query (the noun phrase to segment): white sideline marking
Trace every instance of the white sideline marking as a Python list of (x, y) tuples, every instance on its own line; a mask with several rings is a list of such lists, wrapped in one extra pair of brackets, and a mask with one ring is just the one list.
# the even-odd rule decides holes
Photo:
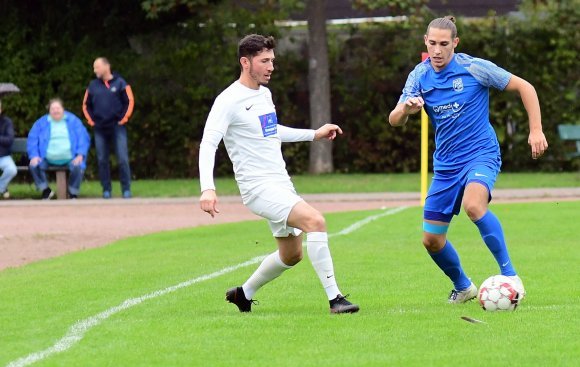
[(402, 211), (408, 208), (407, 206), (398, 207), (381, 213), (369, 216), (359, 221), (358, 221), (338, 232), (333, 234), (330, 234), (329, 237), (347, 235), (359, 229), (365, 225), (371, 222), (386, 216), (392, 215)]
[[(6, 367), (24, 367), (45, 359), (54, 354), (66, 351), (82, 340), (86, 333), (92, 328), (98, 326), (101, 322), (118, 313), (140, 304), (147, 300), (163, 296), (194, 284), (213, 279), (247, 266), (261, 262), (267, 255), (255, 257), (242, 263), (224, 268), (215, 272), (197, 277), (166, 288), (149, 293), (139, 297), (127, 299), (120, 304), (95, 315), (79, 321), (74, 324), (68, 329), (67, 333), (52, 346), (44, 350), (32, 353), (8, 363)], [(408, 207), (399, 207), (381, 213), (369, 216), (336, 233), (329, 235), (331, 237), (345, 235), (352, 233), (367, 224), (382, 217), (395, 214), (407, 208)]]

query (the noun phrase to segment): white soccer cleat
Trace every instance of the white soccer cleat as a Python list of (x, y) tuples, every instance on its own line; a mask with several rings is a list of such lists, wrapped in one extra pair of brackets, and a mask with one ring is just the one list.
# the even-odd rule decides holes
[(520, 295), (519, 298), (520, 301), (524, 298), (526, 294), (525, 289), (523, 283), (521, 279), (518, 275), (513, 275), (515, 276), (508, 276), (514, 283), (516, 290), (519, 294)]
[(478, 289), (472, 281), (470, 286), (466, 289), (461, 291), (452, 290), (448, 298), (448, 303), (453, 304), (459, 304), (467, 302), (477, 297)]

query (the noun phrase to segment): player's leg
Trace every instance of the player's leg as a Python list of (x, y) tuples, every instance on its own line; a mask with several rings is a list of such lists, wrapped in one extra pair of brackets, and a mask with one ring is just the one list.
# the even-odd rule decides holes
[(321, 213), (304, 201), (299, 201), (292, 209), (288, 217), (287, 224), (291, 227), (297, 228), (307, 233), (307, 250), (309, 258), (320, 280), (329, 300), (332, 313), (342, 313), (357, 312), (359, 307), (347, 301), (338, 288), (334, 271), (334, 267), (328, 244), (328, 237), (325, 220)]
[(248, 300), (252, 299), (254, 295), (262, 286), (280, 276), (285, 271), (291, 268), (302, 259), (302, 235), (295, 236), (291, 235), (287, 237), (280, 237), (276, 238), (278, 245), (278, 250), (266, 257), (262, 262), (258, 268), (242, 286), (245, 296)]
[(509, 256), (502, 227), (498, 219), (493, 212), (488, 209), (488, 204), (491, 198), (490, 191), (493, 186), (497, 172), (483, 165), (471, 169), (468, 175), (463, 204), (466, 213), (478, 228), (485, 243), (495, 258), (500, 268), (501, 274), (507, 276), (514, 276), (516, 273)]
[(237, 305), (241, 312), (250, 312), (255, 293), (264, 285), (278, 277), (285, 271), (291, 268), (302, 259), (302, 235), (300, 230), (288, 227), (287, 218), (294, 205), (301, 200), (292, 190), (271, 186), (256, 192), (246, 203), (247, 207), (254, 213), (267, 219), (270, 229), (278, 244), (278, 250), (265, 257), (257, 269), (241, 287), (234, 287), (226, 292), (226, 300)]
[(469, 217), (479, 229), (482, 238), (498, 264), (501, 274), (512, 278), (519, 283), (521, 293), (526, 294), (521, 280), (517, 275), (509, 255), (504, 235), (503, 229), (499, 220), (492, 211), (488, 209), (488, 204), (491, 198), (490, 192), (493, 187), (497, 173), (495, 169), (483, 165), (473, 168), (468, 175), (466, 187), (463, 202), (464, 209)]
[(461, 188), (458, 184), (458, 176), (454, 173), (448, 175), (436, 173), (428, 193), (425, 204), (423, 227), (423, 244), (433, 261), (453, 283), (454, 288), (450, 293), (448, 300), (451, 303), (462, 303), (474, 298), (478, 290), (465, 273), (462, 267), (458, 253), (447, 237), (448, 228), (454, 214), (458, 213), (461, 200)]
[(446, 234), (449, 226), (449, 222), (447, 222), (424, 219), (423, 226), (424, 231), (423, 238), (423, 243), (432, 259), (435, 263), (448, 277), (452, 281), (454, 288), (450, 293), (448, 300), (451, 303), (462, 303), (474, 298), (477, 292), (477, 288), (475, 286), (467, 276), (462, 268), (459, 256), (452, 244), (448, 240)]

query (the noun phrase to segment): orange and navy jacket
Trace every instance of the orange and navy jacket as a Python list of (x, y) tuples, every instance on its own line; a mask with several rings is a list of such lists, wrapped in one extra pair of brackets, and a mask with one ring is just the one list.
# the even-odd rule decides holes
[(114, 72), (112, 80), (104, 81), (101, 79), (95, 79), (91, 81), (85, 93), (83, 101), (83, 112), (88, 124), (99, 130), (108, 130), (113, 128), (118, 124), (123, 124), (127, 123), (133, 111), (134, 105), (134, 97), (130, 85), (119, 75)]

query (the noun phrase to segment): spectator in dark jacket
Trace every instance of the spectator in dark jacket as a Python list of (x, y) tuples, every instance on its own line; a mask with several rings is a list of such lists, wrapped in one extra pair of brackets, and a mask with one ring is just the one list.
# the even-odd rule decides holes
[(30, 170), (38, 190), (42, 192), (42, 198), (48, 200), (54, 196), (54, 192), (50, 189), (45, 172), (50, 165), (57, 166), (66, 166), (70, 169), (68, 192), (71, 199), (77, 199), (86, 166), (86, 159), (90, 145), (90, 137), (81, 120), (73, 114), (64, 110), (63, 102), (59, 99), (52, 99), (48, 106), (49, 114), (43, 116), (35, 122), (28, 136), (27, 149), (30, 160)]
[(2, 114), (2, 106), (0, 100), (0, 170), (2, 173), (0, 176), (0, 197), (6, 199), (11, 198), (7, 188), (9, 183), (17, 174), (17, 168), (11, 156), (11, 150), (14, 140), (14, 132), (12, 120)]
[(126, 125), (133, 111), (134, 100), (131, 88), (123, 78), (117, 74), (111, 72), (111, 66), (106, 58), (100, 57), (95, 60), (93, 66), (96, 79), (91, 81), (85, 93), (83, 104), (83, 111), (89, 125), (94, 128), (95, 142), (97, 153), (99, 175), (103, 192), (103, 199), (111, 198), (111, 180), (109, 158), (111, 151), (115, 151), (119, 167), (119, 173), (123, 198), (131, 198), (131, 176), (128, 153)]

